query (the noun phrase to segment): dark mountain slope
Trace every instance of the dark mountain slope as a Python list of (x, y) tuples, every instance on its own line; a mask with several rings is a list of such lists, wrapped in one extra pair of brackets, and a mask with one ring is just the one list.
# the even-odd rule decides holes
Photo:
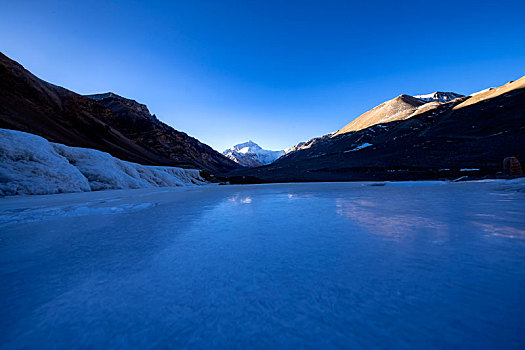
[[(132, 105), (122, 106), (118, 113), (113, 113), (111, 109), (96, 101), (63, 88), (46, 82), (36, 77), (19, 64), (0, 53), (0, 128), (19, 130), (39, 135), (51, 141), (73, 146), (91, 148), (107, 152), (118, 158), (147, 165), (166, 165), (199, 168), (214, 172), (235, 169), (238, 165), (207, 146), (153, 118), (150, 121), (153, 126), (148, 126), (147, 118), (140, 118), (134, 121), (127, 121), (122, 118), (127, 107), (131, 109), (128, 114), (135, 114)], [(142, 135), (133, 139), (132, 135)]]
[(317, 139), (307, 148), (298, 150), (285, 155), (269, 166), (246, 170), (234, 171), (227, 176), (234, 181), (254, 181), (274, 182), (301, 181), (387, 180), (454, 178), (465, 175), (477, 177), (497, 175), (501, 171), (503, 159), (508, 156), (515, 156), (525, 161), (525, 77), (501, 87), (472, 97), (464, 97), (447, 103), (441, 104), (420, 113), (416, 113), (408, 119), (379, 124), (360, 130), (332, 136), (328, 135)]
[(157, 154), (162, 154), (180, 166), (189, 167), (196, 167), (213, 171), (227, 170), (241, 168), (238, 164), (220, 154), (208, 146), (182, 132), (176, 130), (157, 119), (155, 115), (151, 115), (146, 105), (137, 102), (133, 100), (124, 98), (113, 93), (87, 95), (112, 111), (114, 117), (109, 124), (135, 143), (152, 150)]

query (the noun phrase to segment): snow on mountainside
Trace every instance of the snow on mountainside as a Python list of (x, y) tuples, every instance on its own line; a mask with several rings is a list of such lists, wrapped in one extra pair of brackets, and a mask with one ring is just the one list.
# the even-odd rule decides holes
[(464, 95), (459, 94), (452, 92), (438, 92), (440, 91), (429, 94), (421, 95), (416, 95), (412, 97), (414, 97), (422, 100), (428, 102), (438, 102), (445, 103), (453, 100), (457, 98), (464, 97)]
[(117, 159), (104, 152), (88, 148), (71, 147), (56, 143), (52, 143), (39, 136), (14, 130), (0, 129), (0, 196), (26, 194), (48, 194), (70, 192), (78, 192), (98, 190), (177, 186), (206, 183), (198, 170), (164, 166), (145, 166)]
[(494, 87), (491, 87), (484, 89), (480, 91), (475, 92), (469, 95), (470, 96), (475, 96), (489, 91), (495, 89)]
[(267, 150), (263, 149), (258, 145), (254, 142), (250, 140), (250, 141), (244, 143), (238, 144), (226, 150), (222, 154), (228, 158), (243, 166), (248, 167), (255, 167), (264, 165), (269, 164), (273, 162), (285, 153), (285, 150), (275, 151)]

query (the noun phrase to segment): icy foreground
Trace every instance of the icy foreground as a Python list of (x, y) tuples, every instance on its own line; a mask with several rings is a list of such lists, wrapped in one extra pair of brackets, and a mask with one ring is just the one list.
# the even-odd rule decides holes
[(272, 348), (413, 348), (525, 348), (525, 184), (523, 180), (462, 183), (425, 182), (382, 184), (358, 183), (256, 185), (252, 186), (202, 186), (160, 189), (123, 190), (39, 196), (9, 197), (0, 200), (0, 348), (202, 348)]
[(205, 180), (201, 178), (198, 170), (156, 166), (145, 166), (120, 160), (104, 152), (85, 148), (72, 147), (50, 142), (39, 136), (19, 131), (0, 129), (0, 196), (23, 194), (48, 194), (68, 192), (79, 192), (95, 190), (141, 188), (203, 184)]

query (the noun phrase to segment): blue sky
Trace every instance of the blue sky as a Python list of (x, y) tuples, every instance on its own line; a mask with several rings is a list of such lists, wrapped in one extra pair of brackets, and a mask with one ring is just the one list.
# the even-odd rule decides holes
[(43, 79), (83, 94), (111, 91), (146, 104), (160, 119), (221, 151), (231, 145), (252, 139), (265, 148), (278, 149), (337, 130), (365, 111), (386, 100), (401, 94), (429, 93), (438, 90), (453, 91), (466, 94), (519, 78), (525, 74), (525, 27), (523, 23), (524, 1), (443, 1), (439, 2), (423, 1), (227, 1), (30, 1), (4, 1), (0, 14), (0, 50)]

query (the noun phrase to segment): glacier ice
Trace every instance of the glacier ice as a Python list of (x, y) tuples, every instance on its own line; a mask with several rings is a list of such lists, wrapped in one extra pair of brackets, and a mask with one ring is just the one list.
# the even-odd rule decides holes
[(107, 153), (91, 149), (67, 146), (50, 142), (39, 136), (14, 130), (0, 129), (0, 196), (23, 194), (48, 194), (70, 192), (79, 192), (96, 190), (175, 186), (201, 184), (205, 183), (198, 170), (163, 166), (146, 166), (117, 159)]

